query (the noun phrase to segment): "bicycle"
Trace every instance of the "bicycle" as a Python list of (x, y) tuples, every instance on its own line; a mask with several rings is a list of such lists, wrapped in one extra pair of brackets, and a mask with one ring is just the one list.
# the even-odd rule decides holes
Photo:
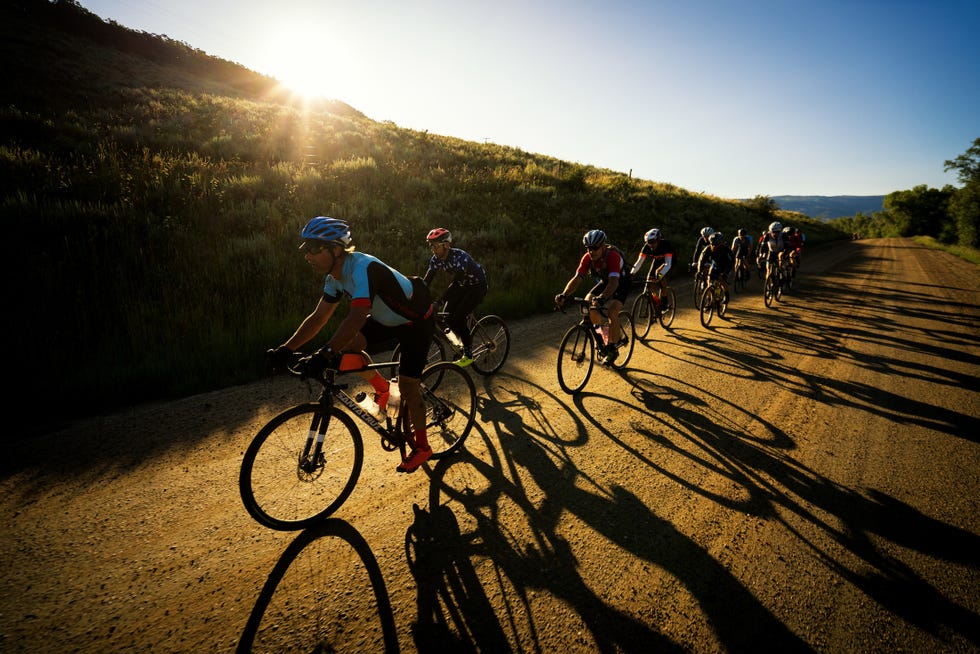
[[(497, 372), (504, 364), (509, 353), (510, 343), (509, 329), (503, 319), (495, 315), (487, 315), (477, 320), (472, 312), (467, 317), (467, 324), (472, 340), (472, 367), (480, 374), (486, 376)], [(432, 343), (427, 356), (427, 365), (441, 361), (453, 361), (459, 359), (463, 353), (462, 343), (447, 324), (448, 312), (440, 311), (435, 314), (436, 326)], [(392, 361), (400, 360), (400, 350), (397, 345), (392, 354)], [(452, 359), (446, 356), (451, 355)]]
[(723, 319), (727, 311), (729, 300), (729, 294), (721, 285), (719, 277), (711, 279), (702, 296), (700, 307), (700, 319), (701, 323), (705, 328), (709, 327), (713, 315), (717, 313), (718, 317)]
[(676, 304), (676, 297), (674, 291), (662, 279), (659, 281), (648, 278), (645, 283), (643, 291), (634, 299), (630, 314), (637, 338), (645, 338), (648, 334), (654, 320), (658, 320), (663, 328), (669, 328), (674, 319)]
[(783, 274), (781, 265), (772, 265), (770, 262), (771, 271), (766, 277), (763, 290), (764, 301), (765, 307), (771, 307), (774, 301), (781, 301), (784, 285)]
[[(584, 388), (593, 371), (596, 350), (606, 345), (609, 324), (607, 310), (600, 308), (591, 308), (591, 301), (584, 298), (576, 297), (565, 301), (578, 305), (581, 315), (581, 320), (566, 331), (559, 345), (557, 365), (558, 383), (567, 394), (575, 394)], [(622, 335), (617, 344), (619, 348), (619, 358), (610, 366), (621, 371), (630, 360), (635, 345), (635, 332), (629, 312), (623, 310), (618, 313)]]
[[(695, 271), (695, 276), (692, 290), (695, 307), (696, 308), (700, 309), (700, 302), (707, 284), (706, 274), (703, 268)], [(692, 269), (697, 264), (691, 264)]]
[[(340, 367), (327, 369), (316, 381), (323, 387), (317, 400), (296, 405), (280, 413), (261, 428), (245, 451), (239, 475), (239, 490), (245, 509), (260, 524), (275, 530), (298, 530), (311, 526), (336, 511), (352, 493), (362, 468), (364, 456), (363, 438), (352, 417), (334, 403), (339, 403), (379, 435), (382, 448), (387, 451), (398, 450), (404, 460), (410, 433), (408, 410), (403, 401), (391, 411), (396, 415), (375, 416), (358, 402), (364, 402), (359, 393), (356, 399), (347, 392), (348, 384), (336, 382), (337, 375), (393, 367), (393, 362), (372, 363), (367, 354), (345, 354)], [(433, 451), (432, 461), (448, 456), (462, 447), (474, 424), (476, 400), (475, 385), (467, 372), (452, 363), (438, 362), (423, 369), (420, 384), (426, 419), (427, 439)], [(287, 370), (293, 377), (305, 378), (297, 365), (302, 355), (295, 354)]]
[(735, 272), (733, 285), (735, 292), (744, 291), (751, 276), (749, 262), (748, 258), (745, 256), (741, 256), (736, 259), (734, 270)]

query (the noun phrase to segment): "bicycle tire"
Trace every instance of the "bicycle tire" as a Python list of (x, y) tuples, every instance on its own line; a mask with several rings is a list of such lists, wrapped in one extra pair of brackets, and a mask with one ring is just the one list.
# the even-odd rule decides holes
[(486, 376), (498, 372), (505, 362), (509, 353), (510, 343), (510, 331), (501, 317), (494, 315), (487, 315), (479, 319), (471, 329), (473, 361), (471, 365), (478, 373)]
[(475, 421), (476, 399), (476, 390), (473, 380), (465, 370), (450, 362), (439, 362), (428, 367), (423, 371), (421, 379), (421, 391), (425, 415), (427, 440), (433, 451), (431, 459), (437, 459), (447, 456), (462, 447), (472, 428)]
[(700, 321), (703, 327), (707, 328), (709, 326), (715, 311), (714, 288), (709, 286), (702, 295), (699, 312), (700, 314)]
[(676, 295), (673, 289), (669, 288), (661, 296), (661, 305), (658, 319), (661, 325), (665, 329), (670, 328), (676, 313)]
[(771, 307), (775, 296), (775, 285), (774, 280), (770, 277), (765, 280), (763, 293), (764, 303), (766, 307)]
[(577, 324), (568, 329), (563, 337), (558, 350), (557, 373), (559, 384), (563, 391), (569, 394), (574, 394), (582, 390), (591, 376), (595, 361), (595, 342), (588, 328), (581, 324)]
[(630, 312), (632, 322), (638, 338), (646, 338), (649, 332), (655, 318), (655, 312), (652, 300), (648, 292), (643, 292), (635, 298)]
[(730, 300), (730, 295), (728, 291), (723, 291), (724, 294), (721, 299), (717, 301), (716, 308), (716, 313), (719, 318), (725, 318), (728, 308)]
[(625, 344), (620, 341), (619, 350), (619, 354), (616, 360), (611, 366), (615, 369), (620, 370), (624, 369), (630, 360), (634, 349), (636, 337), (633, 322), (629, 311), (620, 311), (619, 316), (622, 338), (626, 338), (627, 342)]
[(775, 282), (774, 291), (774, 297), (776, 301), (782, 301), (783, 292), (784, 292), (785, 279), (782, 274), (782, 272), (779, 272)]
[(314, 418), (321, 419), (323, 407), (316, 402), (294, 406), (274, 417), (257, 433), (244, 454), (239, 477), (239, 490), (246, 511), (259, 523), (274, 530), (285, 531), (304, 529), (327, 517), (343, 504), (354, 489), (363, 465), (364, 451), (362, 437), (352, 419), (342, 411), (332, 407), (327, 423), (320, 460), (305, 467), (300, 463), (312, 429)]
[(696, 275), (693, 288), (694, 302), (696, 308), (700, 309), (701, 305), (701, 301), (704, 291), (707, 287), (707, 282), (701, 275)]
[(674, 319), (676, 312), (676, 295), (672, 288), (667, 288), (661, 295), (659, 311), (657, 313), (657, 319), (664, 329), (668, 329), (671, 325)]

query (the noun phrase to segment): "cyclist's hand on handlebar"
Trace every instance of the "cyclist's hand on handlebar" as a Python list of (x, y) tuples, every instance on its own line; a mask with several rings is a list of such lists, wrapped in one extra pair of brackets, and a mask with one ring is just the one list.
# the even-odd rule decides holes
[(275, 348), (267, 350), (266, 355), (268, 365), (272, 373), (279, 373), (286, 370), (293, 354), (291, 350), (283, 344)]
[(597, 309), (602, 308), (605, 302), (604, 298), (600, 296), (595, 296), (590, 299), (590, 307)]
[(563, 308), (566, 299), (565, 295), (560, 293), (555, 296), (554, 301), (559, 308)]
[(331, 368), (338, 369), (341, 355), (328, 349), (320, 349), (312, 354), (303, 358), (297, 363), (296, 368), (300, 373), (301, 379), (310, 378), (321, 379), (326, 369)]

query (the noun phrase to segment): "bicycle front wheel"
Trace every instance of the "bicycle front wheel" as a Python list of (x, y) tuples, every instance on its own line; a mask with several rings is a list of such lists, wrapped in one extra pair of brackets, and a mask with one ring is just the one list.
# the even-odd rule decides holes
[(450, 362), (439, 362), (428, 367), (422, 372), (421, 383), (421, 392), (425, 413), (427, 440), (433, 451), (432, 459), (438, 459), (458, 450), (463, 444), (474, 424), (476, 407), (476, 389), (471, 377), (465, 370)]
[(661, 303), (659, 317), (659, 322), (664, 329), (668, 329), (672, 324), (676, 311), (676, 296), (673, 289), (669, 288), (661, 296)]
[(695, 279), (693, 287), (694, 301), (695, 307), (700, 309), (702, 297), (707, 286), (706, 280), (702, 277), (698, 276)]
[(766, 307), (771, 307), (775, 296), (775, 289), (776, 285), (773, 278), (771, 276), (765, 280), (764, 289), (764, 303)]
[(700, 302), (700, 323), (706, 328), (709, 326), (715, 311), (715, 306), (714, 289), (710, 287), (703, 292)]
[(635, 329), (629, 312), (621, 311), (619, 317), (621, 331), (621, 335), (619, 343), (618, 356), (613, 364), (613, 368), (620, 370), (624, 369), (631, 358), (634, 349), (635, 341)]
[(510, 336), (508, 328), (502, 319), (495, 315), (488, 315), (479, 319), (471, 330), (473, 361), (472, 367), (480, 374), (487, 375), (497, 372), (505, 362), (509, 352), (510, 342)]
[(645, 338), (648, 334), (655, 318), (655, 314), (653, 302), (648, 292), (643, 292), (635, 298), (634, 302), (631, 309), (631, 318), (638, 338)]
[(557, 369), (558, 380), (561, 387), (566, 393), (573, 394), (579, 392), (586, 384), (592, 372), (595, 359), (595, 343), (587, 328), (582, 325), (575, 325), (568, 330), (561, 341), (558, 352)]
[(320, 404), (310, 403), (292, 407), (275, 417), (259, 431), (245, 452), (240, 470), (239, 489), (245, 509), (259, 523), (272, 529), (284, 531), (304, 529), (328, 516), (341, 506), (354, 489), (362, 467), (364, 454), (361, 435), (353, 421), (348, 415), (336, 409), (326, 416)]

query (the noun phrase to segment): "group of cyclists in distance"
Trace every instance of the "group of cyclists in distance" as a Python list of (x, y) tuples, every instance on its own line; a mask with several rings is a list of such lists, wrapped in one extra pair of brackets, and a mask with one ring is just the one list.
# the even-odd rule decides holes
[[(344, 353), (377, 352), (396, 344), (401, 351), (396, 384), (411, 423), (410, 451), (397, 468), (402, 472), (413, 472), (433, 454), (428, 444), (419, 382), (434, 335), (436, 307), (445, 303), (446, 323), (464, 345), (456, 364), (464, 368), (473, 362), (472, 343), (466, 319), (485, 298), (488, 290), (487, 272), (467, 251), (453, 247), (451, 231), (440, 226), (429, 231), (425, 239), (431, 255), (423, 277), (406, 275), (372, 255), (356, 251), (347, 221), (319, 215), (303, 226), (299, 249), (314, 272), (323, 275), (322, 293), (315, 307), (284, 343), (266, 352), (273, 371), (289, 366), (297, 349), (314, 338), (326, 325), (344, 296), (350, 300), (350, 309), (325, 345), (299, 361), (294, 369), (309, 377), (321, 377), (327, 368), (341, 370)], [(600, 360), (609, 366), (617, 359), (619, 347), (628, 342), (618, 316), (636, 277), (649, 258), (650, 266), (645, 282), (666, 291), (665, 277), (672, 268), (677, 251), (658, 227), (644, 233), (643, 244), (632, 266), (628, 266), (624, 251), (609, 242), (605, 231), (591, 228), (583, 237), (584, 252), (574, 273), (554, 301), (561, 308), (583, 281), (592, 277), (594, 284), (585, 297), (593, 309), (605, 310), (609, 319), (608, 341), (600, 347)], [(754, 252), (767, 277), (774, 266), (788, 256), (798, 265), (805, 237), (799, 230), (774, 221), (760, 237), (757, 246), (743, 228), (728, 245), (723, 234), (704, 226), (695, 245), (692, 269), (704, 270), (711, 280), (717, 278), (728, 293), (728, 275), (738, 266), (746, 266)], [(390, 382), (375, 369), (360, 373), (373, 388), (376, 405), (383, 411), (391, 396)], [(448, 273), (453, 279), (441, 297), (433, 299), (428, 286), (438, 272)]]

